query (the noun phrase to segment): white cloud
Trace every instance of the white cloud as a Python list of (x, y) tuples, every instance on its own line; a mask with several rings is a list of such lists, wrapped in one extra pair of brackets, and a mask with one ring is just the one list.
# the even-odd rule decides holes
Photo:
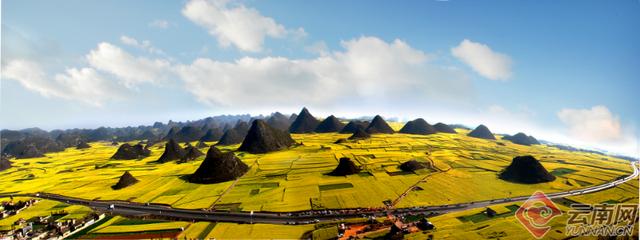
[(58, 74), (52, 79), (43, 71), (41, 65), (32, 61), (18, 59), (10, 61), (9, 63), (2, 67), (3, 78), (14, 80), (18, 82), (24, 87), (29, 90), (34, 91), (46, 97), (55, 97), (70, 100), (74, 100), (97, 106), (101, 106), (105, 101), (119, 98), (121, 90), (98, 74), (94, 69), (88, 68), (77, 69), (73, 68), (67, 69), (65, 73)]
[(156, 28), (165, 29), (169, 27), (170, 25), (169, 21), (160, 19), (157, 19), (149, 23), (149, 26), (152, 27)]
[(262, 50), (265, 37), (282, 38), (289, 36), (295, 38), (306, 35), (303, 28), (293, 29), (286, 29), (283, 25), (279, 24), (272, 18), (263, 16), (255, 9), (246, 7), (240, 3), (232, 3), (227, 0), (191, 0), (185, 6), (182, 11), (183, 15), (193, 22), (207, 29), (209, 34), (217, 38), (219, 44), (224, 47), (232, 45), (243, 51), (258, 52)]
[(139, 44), (137, 40), (131, 37), (129, 37), (124, 35), (120, 37), (121, 42), (124, 44), (137, 47), (139, 46)]
[(147, 40), (138, 41), (137, 39), (127, 36), (124, 35), (120, 37), (120, 41), (124, 44), (127, 45), (144, 50), (150, 53), (164, 55), (163, 51), (152, 46), (151, 42)]
[[(102, 106), (106, 101), (121, 99), (128, 88), (133, 88), (142, 83), (158, 83), (162, 80), (167, 79), (167, 74), (171, 74), (171, 65), (169, 61), (162, 59), (151, 59), (134, 56), (114, 45), (105, 42), (98, 44), (97, 48), (85, 55), (90, 67), (78, 68), (67, 68), (64, 72), (53, 75), (48, 75), (39, 62), (23, 59), (7, 60), (7, 63), (2, 65), (2, 78), (17, 81), (25, 88), (46, 97), (53, 97), (78, 101), (96, 106)], [(121, 41), (126, 44), (143, 48), (148, 48), (152, 46), (145, 41), (141, 42), (126, 36), (122, 36)], [(116, 78), (107, 78), (103, 73), (112, 74)]]
[(451, 54), (469, 66), (480, 75), (491, 80), (508, 80), (512, 75), (511, 67), (512, 62), (509, 56), (494, 51), (485, 44), (474, 42), (467, 39), (464, 39), (459, 45), (451, 49)]
[(53, 87), (51, 83), (47, 80), (46, 75), (38, 63), (32, 61), (20, 59), (13, 60), (2, 66), (2, 77), (8, 79), (14, 80), (18, 82), (27, 89), (37, 92), (45, 97), (58, 96), (59, 94)]
[(185, 81), (186, 89), (196, 96), (200, 101), (214, 105), (246, 109), (273, 106), (287, 107), (305, 105), (328, 105), (357, 103), (380, 104), (396, 103), (401, 105), (403, 101), (423, 102), (428, 99), (463, 98), (468, 91), (468, 81), (465, 76), (457, 71), (439, 68), (429, 63), (429, 56), (422, 51), (412, 48), (400, 39), (389, 43), (374, 37), (363, 37), (341, 43), (345, 50), (332, 53), (312, 59), (291, 59), (280, 57), (253, 58), (248, 56), (230, 63), (211, 59), (201, 58), (188, 65), (178, 65), (175, 69), (177, 74)]
[(91, 66), (99, 70), (104, 71), (117, 76), (121, 83), (130, 88), (134, 87), (139, 84), (146, 83), (157, 83), (161, 80), (165, 79), (167, 71), (170, 67), (170, 62), (163, 59), (150, 59), (142, 57), (135, 57), (118, 47), (106, 42), (98, 43), (97, 49), (92, 50), (86, 57)]
[(63, 87), (65, 93), (62, 98), (68, 98), (83, 101), (93, 105), (100, 106), (108, 100), (119, 99), (121, 90), (110, 81), (107, 80), (100, 75), (92, 68), (83, 68), (79, 69), (75, 68), (69, 68), (63, 73), (55, 75), (55, 81)]
[(638, 156), (639, 150), (639, 140), (634, 123), (628, 124), (623, 124), (618, 116), (614, 114), (605, 106), (600, 105), (585, 109), (576, 109), (566, 108), (557, 112), (557, 116), (566, 126), (565, 132), (561, 130), (556, 132), (558, 141), (562, 142), (575, 146), (601, 150), (604, 149), (611, 152), (631, 156)]
[(599, 105), (593, 107), (590, 109), (563, 109), (557, 113), (558, 118), (569, 127), (570, 134), (582, 140), (598, 142), (607, 142), (621, 140), (623, 137), (623, 131), (618, 117), (613, 115), (606, 106)]

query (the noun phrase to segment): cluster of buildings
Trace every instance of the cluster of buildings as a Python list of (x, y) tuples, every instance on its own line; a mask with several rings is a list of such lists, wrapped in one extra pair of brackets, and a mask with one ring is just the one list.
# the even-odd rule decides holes
[(3, 219), (10, 216), (15, 215), (16, 215), (25, 209), (33, 205), (39, 201), (38, 199), (30, 199), (26, 201), (20, 201), (14, 202), (13, 200), (9, 201), (3, 201), (0, 205), (0, 219)]
[[(61, 239), (70, 235), (90, 225), (103, 218), (104, 214), (99, 215), (95, 213), (91, 213), (81, 219), (61, 219), (69, 213), (62, 211), (58, 211), (45, 216), (38, 216), (28, 219), (20, 218), (13, 223), (10, 229), (0, 229), (0, 240), (45, 239)], [(2, 202), (0, 209), (0, 215), (3, 218), (19, 214), (20, 212), (38, 202), (38, 199), (29, 199), (31, 200), (12, 202), (14, 201)]]

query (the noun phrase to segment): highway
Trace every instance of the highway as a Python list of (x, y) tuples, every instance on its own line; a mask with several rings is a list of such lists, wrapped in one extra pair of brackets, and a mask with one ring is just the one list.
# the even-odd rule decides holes
[[(34, 194), (13, 194), (13, 196), (25, 196), (36, 197), (64, 202), (69, 204), (82, 205), (104, 211), (110, 211), (114, 214), (125, 215), (146, 215), (158, 218), (186, 220), (250, 223), (291, 224), (305, 224), (319, 222), (333, 221), (343, 219), (374, 216), (379, 217), (384, 217), (390, 214), (395, 215), (409, 213), (422, 213), (430, 215), (435, 215), (475, 208), (485, 207), (496, 204), (524, 201), (531, 196), (523, 196), (464, 203), (445, 205), (404, 208), (381, 208), (377, 209), (308, 211), (279, 213), (267, 212), (238, 212), (180, 209), (173, 208), (166, 206), (120, 201), (110, 201), (88, 200), (46, 193), (36, 193)], [(635, 163), (630, 163), (634, 170), (633, 174), (617, 180), (599, 185), (581, 189), (546, 194), (551, 199), (597, 192), (611, 188), (635, 178), (639, 174)], [(7, 197), (12, 195), (0, 195), (0, 197)]]

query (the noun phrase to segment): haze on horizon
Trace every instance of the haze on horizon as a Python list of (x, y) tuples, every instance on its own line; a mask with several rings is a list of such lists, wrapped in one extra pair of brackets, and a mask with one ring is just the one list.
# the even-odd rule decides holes
[(353, 118), (378, 114), (403, 121), (421, 117), (430, 122), (460, 123), (470, 126), (485, 124), (494, 132), (512, 134), (521, 131), (541, 139), (583, 147), (602, 149), (636, 157), (640, 156), (638, 121), (640, 114), (635, 95), (639, 89), (640, 41), (640, 3), (633, 1), (610, 3), (593, 1), (561, 2), (544, 1), (494, 4), (465, 1), (422, 1), (401, 6), (379, 1), (324, 1), (320, 2), (195, 0), (158, 3), (151, 1), (85, 1), (43, 2), (9, 0), (2, 3), (2, 67), (0, 128), (13, 129), (39, 127), (44, 129), (109, 126), (149, 125), (156, 121), (184, 121), (224, 114), (242, 114), (297, 113), (304, 105), (317, 117), (336, 116)]

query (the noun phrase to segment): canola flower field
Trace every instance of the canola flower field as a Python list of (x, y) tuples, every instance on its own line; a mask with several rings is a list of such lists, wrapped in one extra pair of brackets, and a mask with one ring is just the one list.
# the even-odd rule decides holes
[[(605, 183), (633, 172), (628, 161), (592, 153), (567, 151), (543, 145), (523, 146), (500, 139), (493, 141), (468, 137), (464, 129), (458, 129), (458, 134), (409, 135), (405, 134), (380, 134), (364, 140), (335, 143), (338, 139), (347, 138), (350, 134), (292, 134), (293, 138), (301, 145), (286, 150), (264, 154), (250, 154), (236, 151), (237, 156), (251, 167), (250, 171), (236, 181), (213, 184), (194, 184), (186, 181), (185, 177), (194, 172), (205, 156), (187, 163), (154, 163), (164, 151), (164, 143), (151, 146), (152, 156), (138, 160), (115, 160), (109, 159), (118, 148), (106, 142), (91, 143), (92, 148), (81, 150), (72, 148), (40, 158), (12, 160), (15, 167), (0, 174), (0, 190), (1, 194), (46, 192), (88, 199), (119, 200), (170, 205), (174, 207), (195, 209), (212, 207), (237, 211), (297, 211), (315, 209), (382, 207), (388, 202), (395, 200), (412, 186), (418, 186), (397, 202), (396, 207), (449, 204), (507, 197), (526, 196), (537, 190), (547, 192), (564, 191)], [(203, 238), (231, 239), (238, 238), (299, 238), (305, 236), (323, 236), (324, 231), (333, 232), (334, 228), (320, 228), (314, 224), (290, 226), (284, 225), (193, 222), (131, 219), (113, 216), (95, 225), (82, 236), (93, 238), (120, 236), (134, 237)], [(463, 238), (487, 238), (504, 237), (524, 239), (530, 237), (513, 216), (513, 211), (521, 202), (490, 206), (500, 217), (488, 219), (479, 217), (484, 209), (474, 209), (438, 216), (430, 219), (438, 228), (434, 231), (410, 234), (406, 238), (423, 239), (429, 236)], [(496, 176), (508, 165), (513, 157), (527, 154), (535, 156), (546, 169), (558, 178), (553, 182), (536, 184), (519, 184), (503, 181)], [(568, 209), (564, 202), (597, 203), (621, 203), (638, 201), (638, 181), (630, 181), (615, 188), (596, 193), (568, 197), (558, 204), (564, 212)], [(81, 206), (72, 206), (49, 200), (43, 200), (16, 216), (0, 220), (0, 228), (10, 228), (17, 218), (44, 216), (55, 210), (63, 209), (69, 213), (65, 218), (81, 218), (92, 210)], [(363, 169), (359, 174), (343, 177), (327, 176), (341, 157), (350, 157)], [(110, 189), (124, 171), (129, 171), (141, 182), (120, 190)], [(432, 167), (414, 172), (403, 172), (398, 168), (402, 162), (413, 159), (427, 163)], [(552, 237), (563, 232), (566, 215), (554, 221)], [(222, 151), (234, 151), (239, 145), (221, 147)]]
[[(517, 239), (531, 239), (532, 235), (526, 231), (516, 218), (513, 210), (522, 205), (522, 202), (494, 205), (489, 208), (497, 211), (497, 216), (489, 219), (483, 212), (484, 208), (473, 209), (437, 216), (429, 219), (437, 228), (436, 230), (405, 235), (405, 239), (426, 239), (430, 236), (436, 239), (450, 238), (451, 239), (488, 239), (492, 238)], [(582, 195), (568, 197), (565, 199), (554, 199), (554, 203), (559, 207), (563, 214), (551, 220), (550, 224), (551, 228), (544, 239), (566, 239), (566, 224), (569, 217), (566, 211), (571, 210), (570, 205), (572, 203), (594, 204), (611, 203), (620, 203), (637, 204), (639, 200), (638, 189), (638, 177), (613, 188), (598, 192)], [(633, 231), (638, 234), (637, 222)], [(582, 236), (577, 239), (588, 239), (590, 238)], [(476, 216), (483, 216), (483, 218), (476, 218)]]
[[(544, 145), (522, 146), (503, 140), (493, 141), (468, 137), (465, 130), (458, 129), (458, 134), (409, 135), (405, 134), (376, 134), (370, 139), (344, 143), (334, 143), (341, 138), (347, 138), (349, 134), (291, 134), (300, 145), (286, 150), (263, 154), (236, 153), (239, 158), (251, 167), (250, 171), (235, 182), (231, 181), (217, 184), (194, 184), (186, 181), (185, 177), (194, 172), (205, 156), (187, 163), (154, 163), (163, 152), (164, 144), (160, 143), (151, 147), (152, 155), (140, 160), (110, 160), (117, 147), (105, 142), (91, 143), (92, 148), (81, 150), (71, 148), (39, 158), (12, 160), (15, 167), (0, 174), (0, 191), (4, 194), (46, 192), (87, 199), (121, 200), (145, 203), (167, 204), (177, 208), (197, 209), (210, 208), (249, 211), (299, 211), (313, 209), (326, 209), (383, 207), (385, 201), (393, 201), (417, 182), (418, 190), (410, 191), (395, 207), (449, 204), (499, 198), (529, 195), (536, 190), (547, 192), (565, 191), (603, 183), (633, 172), (628, 161), (592, 153), (566, 151)], [(543, 166), (558, 177), (554, 182), (527, 185), (507, 182), (497, 178), (498, 173), (508, 165), (513, 157), (530, 154), (539, 159)], [(342, 177), (325, 175), (337, 165), (339, 157), (350, 157), (364, 170), (358, 174)], [(397, 167), (403, 162), (412, 159), (429, 163), (433, 167), (412, 173), (403, 172)], [(130, 172), (141, 182), (120, 190), (111, 189), (125, 170)], [(238, 145), (223, 147), (223, 151), (234, 151)]]

